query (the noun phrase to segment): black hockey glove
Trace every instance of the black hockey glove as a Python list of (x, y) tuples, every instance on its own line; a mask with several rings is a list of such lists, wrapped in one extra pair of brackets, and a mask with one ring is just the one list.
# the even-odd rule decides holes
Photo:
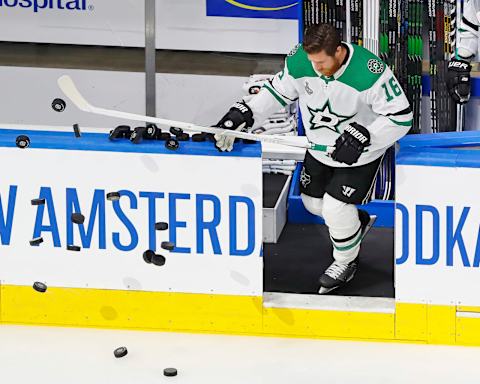
[(370, 146), (370, 133), (365, 127), (357, 123), (353, 122), (347, 126), (342, 134), (337, 139), (335, 143), (335, 149), (331, 154), (331, 158), (336, 161), (350, 165), (351, 165), (357, 162), (365, 147)]
[[(253, 114), (250, 108), (244, 101), (235, 103), (216, 125), (219, 128), (235, 130), (246, 131), (253, 126), (254, 123)], [(221, 151), (230, 151), (233, 149), (234, 137), (217, 134), (215, 135), (216, 147)]]
[(470, 98), (471, 86), (471, 80), (470, 76), (471, 66), (468, 62), (464, 60), (452, 59), (448, 64), (447, 76), (446, 81), (448, 91), (452, 99), (458, 104), (464, 104), (468, 102)]

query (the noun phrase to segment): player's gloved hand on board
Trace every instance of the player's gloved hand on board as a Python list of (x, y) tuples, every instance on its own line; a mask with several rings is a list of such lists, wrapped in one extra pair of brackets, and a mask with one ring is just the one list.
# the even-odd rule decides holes
[(337, 139), (335, 143), (335, 148), (330, 157), (335, 161), (351, 165), (357, 162), (365, 147), (370, 146), (370, 133), (365, 127), (357, 123), (353, 122), (346, 127), (341, 135)]
[[(245, 132), (254, 125), (253, 114), (250, 108), (244, 101), (235, 103), (220, 121), (215, 126), (220, 128), (232, 130), (236, 130)], [(221, 151), (232, 151), (235, 138), (233, 137), (220, 134), (215, 134), (215, 146)]]
[(470, 78), (471, 67), (470, 63), (464, 60), (458, 59), (452, 59), (448, 64), (447, 76), (446, 81), (448, 91), (452, 99), (458, 104), (464, 104), (468, 102), (470, 98), (471, 86), (471, 76)]

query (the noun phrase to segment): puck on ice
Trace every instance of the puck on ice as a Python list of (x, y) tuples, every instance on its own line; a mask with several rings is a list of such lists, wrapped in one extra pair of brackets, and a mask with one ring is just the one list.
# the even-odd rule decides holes
[(34, 282), (33, 287), (36, 291), (43, 293), (46, 292), (47, 288), (47, 285), (43, 283), (39, 282)]
[(120, 347), (114, 350), (114, 355), (116, 358), (120, 358), (126, 356), (128, 352), (127, 348), (125, 347)]
[(43, 238), (42, 237), (38, 237), (36, 238), (35, 238), (29, 241), (30, 245), (33, 246), (37, 246), (43, 242)]
[(16, 139), (16, 146), (23, 149), (28, 147), (30, 144), (30, 140), (28, 136), (24, 135), (19, 135)]
[(118, 192), (108, 192), (106, 196), (107, 200), (112, 201), (118, 201), (120, 198), (120, 193)]
[(85, 220), (85, 217), (80, 213), (72, 213), (71, 216), (71, 221), (76, 224), (83, 224)]
[(176, 139), (179, 141), (187, 141), (191, 138), (190, 137), (188, 133), (183, 133), (176, 135)]
[(167, 230), (168, 228), (168, 223), (164, 222), (159, 222), (155, 223), (155, 229), (158, 230)]
[(168, 377), (176, 376), (178, 372), (177, 373), (177, 369), (173, 368), (165, 368), (163, 372), (164, 374), (164, 376), (170, 376)]
[(72, 251), (78, 252), (82, 249), (81, 248), (80, 246), (72, 245), (67, 245), (67, 250)]
[(175, 247), (174, 243), (173, 242), (165, 241), (161, 243), (161, 248), (169, 251), (173, 250)]
[(65, 110), (66, 106), (66, 105), (65, 101), (59, 98), (55, 98), (52, 102), (51, 107), (52, 105), (53, 110), (57, 112), (62, 112)]
[(35, 206), (44, 205), (46, 200), (43, 198), (40, 198), (36, 199), (32, 199), (31, 201), (31, 205)]

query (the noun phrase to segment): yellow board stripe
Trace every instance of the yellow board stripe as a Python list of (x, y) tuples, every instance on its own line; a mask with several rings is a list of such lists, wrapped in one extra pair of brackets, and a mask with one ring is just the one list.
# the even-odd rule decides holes
[(396, 303), (395, 313), (387, 313), (314, 309), (264, 307), (262, 297), (253, 296), (219, 295), (68, 288), (49, 287), (46, 293), (38, 293), (29, 286), (1, 285), (0, 290), (0, 323), (130, 329), (197, 332), (338, 339), (371, 340), (441, 344), (480, 345), (480, 317), (463, 317), (458, 315), (456, 306), (443, 306), (424, 304)]

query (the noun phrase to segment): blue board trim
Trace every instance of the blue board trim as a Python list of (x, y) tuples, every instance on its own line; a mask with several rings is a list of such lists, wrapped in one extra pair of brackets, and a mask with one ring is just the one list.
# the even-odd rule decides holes
[[(299, 177), (303, 163), (298, 163), (292, 177), (292, 182), (289, 189), (287, 218), (289, 223), (300, 224), (324, 224), (323, 218), (312, 214), (306, 210), (301, 199), (299, 185)], [(394, 201), (386, 201), (374, 200), (369, 203), (361, 206), (364, 209), (370, 213), (377, 215), (377, 219), (374, 225), (376, 227), (384, 227), (393, 228), (394, 224)]]
[(5, 129), (0, 128), (0, 147), (16, 147), (16, 137), (20, 135), (27, 135), (30, 139), (30, 146), (26, 148), (43, 149), (78, 150), (93, 151), (117, 152), (150, 153), (176, 155), (196, 155), (205, 156), (234, 157), (261, 157), (261, 147), (260, 143), (248, 144), (241, 142), (236, 143), (233, 152), (221, 152), (217, 150), (212, 142), (196, 142), (190, 141), (180, 142), (180, 146), (178, 150), (169, 150), (165, 148), (164, 141), (156, 141), (145, 140), (138, 144), (134, 144), (126, 139), (121, 139), (113, 141), (109, 140), (107, 134), (103, 133), (82, 133), (81, 138), (76, 138), (73, 132), (65, 132)]

